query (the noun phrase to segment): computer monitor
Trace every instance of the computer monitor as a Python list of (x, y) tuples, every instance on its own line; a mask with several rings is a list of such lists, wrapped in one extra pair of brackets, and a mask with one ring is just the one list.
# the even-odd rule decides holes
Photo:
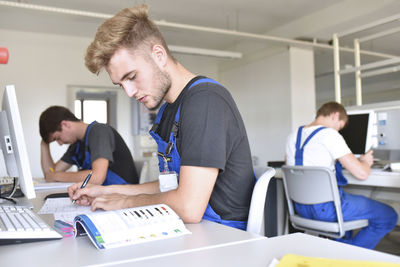
[(26, 198), (30, 199), (35, 198), (35, 194), (29, 162), (23, 131), (14, 85), (7, 85), (4, 92), (3, 96), (2, 109), (0, 113), (0, 139), (2, 153), (4, 158), (8, 176), (16, 178), (20, 187)]
[(348, 111), (348, 123), (346, 127), (339, 132), (344, 138), (346, 142), (353, 154), (359, 155), (364, 154), (374, 146), (373, 138), (374, 134), (373, 132), (374, 122), (374, 112), (370, 110), (364, 110), (360, 111)]

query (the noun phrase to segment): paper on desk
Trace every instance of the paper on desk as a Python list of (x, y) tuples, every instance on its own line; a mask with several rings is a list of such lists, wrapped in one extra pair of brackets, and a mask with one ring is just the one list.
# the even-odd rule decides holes
[(68, 223), (73, 224), (73, 219), (74, 221), (75, 216), (82, 214), (88, 214), (92, 213), (89, 206), (80, 206), (72, 203), (69, 198), (48, 198), (38, 213), (41, 214), (53, 214), (56, 221), (57, 220), (61, 220)]

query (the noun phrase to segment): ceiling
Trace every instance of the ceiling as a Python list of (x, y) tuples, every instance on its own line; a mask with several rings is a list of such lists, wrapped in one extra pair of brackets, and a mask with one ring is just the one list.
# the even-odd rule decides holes
[[(163, 21), (256, 34), (259, 36), (266, 35), (293, 39), (312, 40), (329, 45), (334, 33), (341, 32), (400, 13), (400, 1), (396, 0), (248, 0), (201, 0), (175, 0), (171, 1), (163, 0), (49, 0), (10, 0), (1, 2), (14, 2), (102, 13), (112, 15), (123, 8), (145, 3), (149, 6), (150, 15), (156, 22)], [(105, 19), (82, 16), (62, 14), (0, 5), (0, 29), (4, 29), (48, 33), (93, 38), (97, 28)], [(241, 52), (245, 55), (276, 46), (287, 47), (287, 43), (263, 40), (252, 38), (189, 30), (160, 26), (168, 45), (174, 45)], [(399, 33), (362, 44), (361, 49), (368, 50), (400, 56), (400, 31)], [(316, 49), (316, 76), (332, 72), (332, 51), (328, 49)], [(349, 53), (343, 53), (341, 64), (353, 64), (353, 56)], [(352, 47), (353, 38), (358, 35), (353, 35), (340, 40), (340, 45)], [(362, 64), (377, 58), (363, 57)], [(400, 23), (396, 22), (383, 26), (400, 27)], [(382, 27), (366, 32), (360, 34), (367, 34), (382, 30)]]

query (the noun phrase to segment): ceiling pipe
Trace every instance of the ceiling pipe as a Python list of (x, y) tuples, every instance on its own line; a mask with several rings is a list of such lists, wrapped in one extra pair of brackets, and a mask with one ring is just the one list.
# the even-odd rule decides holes
[[(208, 27), (177, 23), (168, 22), (164, 20), (156, 21), (154, 21), (158, 26), (165, 27), (169, 27), (189, 30), (220, 34), (259, 40), (269, 41), (291, 45), (301, 46), (333, 50), (333, 46), (331, 45), (303, 41), (291, 39), (252, 33)], [(0, 1), (0, 5), (11, 7), (22, 8), (34, 10), (44, 11), (64, 14), (82, 16), (106, 19), (112, 17), (113, 15), (101, 13), (61, 8), (30, 4), (7, 1)], [(395, 58), (396, 56), (388, 54), (375, 52), (364, 50), (360, 50), (361, 54), (385, 58)], [(339, 47), (340, 51), (349, 52), (353, 53), (354, 49), (346, 47)]]
[(392, 16), (381, 19), (364, 25), (347, 30), (337, 34), (339, 38), (350, 35), (369, 29), (388, 23), (395, 21), (400, 20), (400, 13)]

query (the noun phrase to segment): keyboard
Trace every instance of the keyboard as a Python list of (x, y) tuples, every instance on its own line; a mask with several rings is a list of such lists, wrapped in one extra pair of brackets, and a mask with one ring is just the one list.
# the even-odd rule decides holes
[(0, 205), (0, 245), (6, 244), (30, 242), (59, 239), (63, 237), (50, 227), (36, 214), (28, 208), (23, 206), (5, 205)]

